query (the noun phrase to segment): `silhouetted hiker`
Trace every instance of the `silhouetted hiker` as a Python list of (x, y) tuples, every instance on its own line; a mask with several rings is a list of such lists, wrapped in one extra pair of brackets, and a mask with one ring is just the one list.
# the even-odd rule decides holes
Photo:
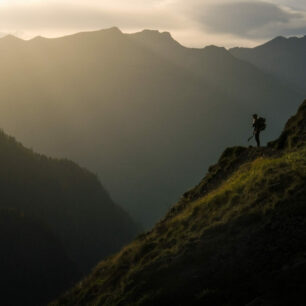
[(254, 127), (253, 135), (255, 136), (256, 144), (257, 142), (257, 147), (260, 147), (260, 132), (264, 130), (266, 127), (265, 119), (261, 117), (257, 117), (259, 116), (257, 114), (253, 114), (253, 129)]

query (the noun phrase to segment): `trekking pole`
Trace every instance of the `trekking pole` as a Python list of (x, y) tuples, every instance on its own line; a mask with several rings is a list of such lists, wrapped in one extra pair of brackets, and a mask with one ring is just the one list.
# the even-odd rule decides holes
[(248, 138), (248, 143), (254, 136), (253, 134), (252, 136)]
[(254, 136), (254, 131), (252, 136), (248, 138), (248, 143)]

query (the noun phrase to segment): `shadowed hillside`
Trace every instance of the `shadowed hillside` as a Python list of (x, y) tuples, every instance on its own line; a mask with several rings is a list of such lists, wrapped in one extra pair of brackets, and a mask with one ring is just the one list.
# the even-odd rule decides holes
[(103, 183), (119, 203), (140, 221), (148, 227), (158, 220), (182, 192), (197, 182), (209, 164), (213, 163), (224, 147), (231, 145), (244, 145), (251, 131), (250, 115), (255, 112), (260, 113), (268, 120), (268, 128), (264, 135), (265, 139), (274, 138), (279, 134), (285, 121), (295, 110), (302, 96), (290, 89), (286, 85), (251, 65), (234, 57), (225, 49), (212, 46), (201, 49), (186, 48), (177, 43), (170, 34), (147, 30), (137, 34), (123, 34), (117, 27), (107, 30), (78, 34), (55, 39), (36, 38), (29, 41), (24, 41), (11, 36), (0, 39), (0, 64), (2, 71), (0, 78), (0, 122), (4, 130), (15, 136), (28, 146), (52, 156), (65, 156), (98, 173)]
[(304, 94), (306, 94), (306, 61), (305, 57), (306, 51), (306, 36), (300, 38), (296, 37), (285, 38), (285, 37), (280, 36), (260, 46), (253, 48), (233, 48), (228, 51), (236, 57), (253, 64), (262, 70), (278, 78), (283, 80)]
[(117, 254), (101, 262), (91, 274), (74, 288), (52, 305), (201, 305), (269, 305), (305, 305), (306, 267), (306, 127), (306, 100), (296, 115), (289, 120), (280, 138), (263, 148), (251, 148), (237, 147), (226, 149), (217, 164), (211, 167), (205, 177), (198, 186), (184, 194), (182, 198), (169, 212), (166, 217), (149, 232), (140, 236)]
[(115, 204), (101, 185), (96, 176), (87, 170), (68, 160), (50, 158), (33, 152), (0, 131), (0, 191), (1, 197), (0, 208), (14, 208), (28, 216), (39, 220), (49, 228), (59, 239), (63, 243), (67, 256), (77, 264), (79, 271), (88, 272), (101, 258), (114, 252), (135, 237), (140, 228), (131, 219), (128, 214)]
[(76, 266), (66, 255), (62, 244), (59, 240), (45, 225), (14, 210), (6, 210), (0, 209), (0, 239), (1, 243), (0, 262), (0, 284), (1, 288), (0, 305), (9, 305), (40, 306), (45, 304), (61, 293), (74, 283), (80, 276)]

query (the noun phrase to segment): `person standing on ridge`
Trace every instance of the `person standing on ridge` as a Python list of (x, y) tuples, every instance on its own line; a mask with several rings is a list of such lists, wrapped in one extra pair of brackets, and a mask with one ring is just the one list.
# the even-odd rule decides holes
[(265, 119), (261, 117), (257, 117), (259, 116), (257, 114), (253, 114), (253, 129), (254, 127), (253, 135), (255, 136), (256, 144), (257, 142), (257, 147), (260, 147), (260, 132), (264, 130), (266, 127)]

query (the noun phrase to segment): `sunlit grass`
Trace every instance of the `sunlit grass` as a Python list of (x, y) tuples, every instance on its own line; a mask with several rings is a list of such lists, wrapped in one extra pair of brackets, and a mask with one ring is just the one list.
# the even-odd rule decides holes
[[(268, 210), (273, 209), (280, 199), (281, 195), (286, 193), (290, 190), (292, 181), (288, 181), (291, 177), (295, 179), (295, 184), (301, 183), (306, 174), (306, 148), (297, 152), (291, 152), (277, 158), (268, 158), (262, 157), (258, 158), (252, 162), (242, 165), (237, 172), (228, 179), (218, 188), (202, 198), (188, 204), (186, 208), (179, 214), (169, 221), (165, 226), (167, 229), (163, 236), (166, 236), (167, 247), (161, 247), (162, 243), (155, 246), (155, 250), (156, 256), (151, 255), (152, 259), (148, 261), (144, 255), (148, 252), (145, 246), (157, 238), (156, 231), (147, 236), (145, 241), (137, 241), (122, 250), (114, 259), (116, 261), (122, 261), (122, 256), (127, 257), (134, 262), (132, 273), (138, 270), (139, 266), (143, 267), (147, 261), (152, 263), (153, 258), (158, 259), (159, 256), (172, 255), (180, 252), (184, 244), (192, 239), (200, 238), (206, 230), (220, 224), (224, 224), (233, 219), (238, 217), (243, 214), (266, 213)], [(197, 230), (193, 230), (193, 223)], [(148, 250), (151, 254), (153, 250)]]
[[(114, 305), (114, 301), (129, 305), (129, 296), (133, 301), (133, 305), (144, 305), (147, 299), (152, 300), (154, 296), (162, 293), (147, 291), (145, 295), (135, 303), (135, 297), (142, 286), (146, 287), (145, 276), (158, 277), (158, 271), (169, 271), (163, 276), (169, 279), (167, 287), (159, 290), (171, 290), (175, 283), (173, 274), (168, 269), (178, 271), (184, 267), (184, 252), (192, 250), (204, 240), (206, 247), (201, 250), (202, 254), (200, 258), (196, 257), (199, 262), (195, 264), (201, 266), (206, 262), (200, 259), (214, 254), (220, 243), (230, 243), (233, 235), (245, 233), (250, 225), (257, 226), (258, 222), (287, 200), (286, 205), (281, 209), (290, 210), (290, 201), (292, 192), (296, 193), (304, 186), (306, 177), (306, 148), (295, 151), (274, 157), (260, 157), (250, 162), (245, 163), (217, 188), (206, 195), (186, 205), (178, 214), (161, 222), (150, 232), (139, 237), (115, 255), (100, 263), (92, 275), (75, 289), (75, 295), (79, 301), (86, 301), (91, 300), (91, 295), (95, 292), (95, 302), (102, 305)], [(205, 289), (198, 293), (201, 298), (211, 291)]]
[[(194, 219), (200, 219), (203, 226), (202, 230), (199, 234), (208, 227), (214, 226), (215, 223), (226, 222), (242, 213), (261, 210), (272, 209), (277, 203), (280, 193), (285, 193), (289, 191), (292, 183), (288, 181), (291, 177), (300, 182), (306, 175), (306, 148), (298, 151), (285, 154), (277, 158), (269, 158), (261, 157), (249, 163), (243, 165), (227, 180), (218, 188), (207, 195), (189, 204), (186, 209), (172, 219), (171, 222), (174, 226), (186, 222), (193, 222)], [(263, 204), (258, 203), (255, 207), (254, 202), (261, 200)], [(286, 181), (284, 182), (284, 176), (286, 176)]]

